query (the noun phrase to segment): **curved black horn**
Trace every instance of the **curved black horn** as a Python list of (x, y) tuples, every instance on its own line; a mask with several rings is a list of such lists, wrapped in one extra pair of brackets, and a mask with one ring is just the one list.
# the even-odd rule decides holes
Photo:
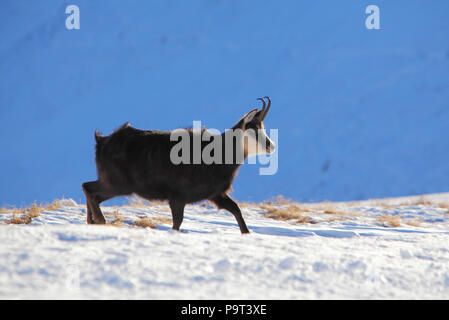
[(265, 115), (266, 103), (262, 98), (258, 98), (256, 99), (262, 101), (263, 105), (263, 108), (261, 110), (261, 114), (259, 114), (263, 117), (260, 119), (264, 119), (263, 118), (264, 113)]
[(269, 110), (271, 105), (271, 101), (269, 97), (267, 96), (263, 97), (266, 98), (268, 101), (268, 105), (264, 113), (263, 112), (262, 120), (264, 119)]

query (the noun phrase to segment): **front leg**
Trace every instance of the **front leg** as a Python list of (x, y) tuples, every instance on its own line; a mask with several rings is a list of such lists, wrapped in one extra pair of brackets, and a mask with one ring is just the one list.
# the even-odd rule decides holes
[(185, 203), (180, 202), (176, 201), (170, 201), (169, 204), (171, 209), (173, 222), (173, 226), (172, 229), (175, 230), (179, 231), (181, 225), (183, 220), (184, 211)]
[(249, 233), (249, 231), (244, 220), (240, 210), (237, 204), (227, 195), (220, 195), (210, 200), (212, 201), (216, 204), (218, 208), (227, 210), (233, 214), (236, 219), (242, 234)]

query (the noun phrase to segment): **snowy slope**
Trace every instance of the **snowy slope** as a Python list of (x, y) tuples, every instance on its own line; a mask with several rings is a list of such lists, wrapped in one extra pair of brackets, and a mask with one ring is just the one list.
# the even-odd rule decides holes
[[(121, 227), (85, 225), (85, 206), (68, 201), (57, 210), (43, 212), (28, 225), (0, 225), (0, 299), (86, 298), (91, 299), (367, 299), (449, 299), (449, 194), (426, 195), (425, 201), (417, 197), (398, 198), (367, 201), (317, 204), (303, 204), (312, 210), (306, 213), (314, 223), (298, 224), (266, 218), (260, 205), (244, 205), (243, 212), (251, 234), (241, 235), (233, 217), (206, 204), (187, 207), (181, 233), (172, 231), (169, 224), (163, 223), (155, 229), (134, 227), (131, 223), (143, 217), (170, 217), (166, 205), (107, 207), (102, 207), (109, 221), (115, 220), (113, 213), (117, 211), (123, 220)], [(394, 228), (378, 221), (381, 215), (400, 217), (400, 225)], [(320, 207), (325, 206), (341, 212), (338, 216), (323, 212)], [(11, 213), (2, 213), (0, 222), (4, 223), (11, 218)]]
[(81, 183), (95, 178), (93, 131), (97, 128), (106, 135), (128, 120), (138, 128), (163, 130), (191, 126), (193, 120), (201, 120), (206, 127), (222, 130), (229, 128), (245, 113), (257, 105), (256, 97), (269, 95), (274, 102), (265, 127), (279, 129), (279, 172), (274, 176), (258, 177), (259, 166), (250, 165), (242, 167), (234, 186), (234, 196), (241, 201), (260, 201), (280, 194), (300, 201), (323, 200), (341, 201), (449, 191), (449, 142), (446, 138), (449, 120), (449, 44), (447, 40), (449, 2), (445, 0), (414, 1), (406, 0), (375, 0), (380, 9), (381, 30), (365, 29), (365, 7), (373, 2), (364, 0), (314, 1), (264, 1), (96, 0), (76, 0), (81, 12), (81, 28), (72, 32), (65, 29), (65, 7), (72, 2), (51, 0), (31, 1), (2, 0), (0, 7), (0, 168), (0, 205), (27, 205), (33, 201), (47, 201), (64, 196), (83, 202)]

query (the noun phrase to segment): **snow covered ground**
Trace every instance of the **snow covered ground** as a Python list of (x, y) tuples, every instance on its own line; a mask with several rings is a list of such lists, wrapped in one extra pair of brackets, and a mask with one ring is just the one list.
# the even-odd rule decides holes
[[(163, 218), (156, 229), (138, 227), (132, 224), (144, 217), (171, 217), (167, 205), (103, 207), (108, 221), (121, 220), (119, 227), (85, 225), (85, 206), (65, 199), (59, 209), (43, 212), (28, 225), (5, 224), (11, 219), (12, 213), (0, 213), (0, 299), (7, 299), (237, 299), (449, 299), (449, 193), (416, 197), (396, 198), (356, 202), (300, 204), (310, 209), (304, 213), (312, 223), (298, 224), (266, 218), (264, 207), (256, 204), (241, 205), (251, 235), (241, 235), (233, 216), (206, 204), (187, 206), (181, 232), (173, 232)], [(281, 208), (284, 204), (274, 204)]]

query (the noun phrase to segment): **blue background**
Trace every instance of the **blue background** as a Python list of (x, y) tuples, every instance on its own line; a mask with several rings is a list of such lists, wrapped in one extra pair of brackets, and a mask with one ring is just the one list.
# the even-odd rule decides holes
[[(300, 201), (349, 200), (449, 191), (449, 1), (357, 1), (353, 0), (325, 1), (226, 1), (222, 0), (184, 1), (81, 1), (30, 1), (2, 0), (0, 6), (0, 205), (23, 205), (34, 201), (43, 202), (66, 196), (84, 203), (80, 183), (96, 179), (93, 132), (97, 128), (106, 135), (126, 121), (139, 128), (168, 130), (192, 125), (192, 120), (199, 120), (208, 127), (223, 130), (231, 127), (242, 115), (257, 105), (256, 97), (269, 95), (274, 103), (265, 123), (267, 128), (279, 128), (278, 173), (271, 176), (259, 176), (259, 165), (245, 165), (240, 169), (232, 195), (239, 200), (260, 201), (280, 194)], [(67, 30), (65, 7), (71, 4), (79, 5), (81, 15), (81, 30)], [(365, 9), (371, 3), (380, 7), (380, 30), (367, 30)]]

